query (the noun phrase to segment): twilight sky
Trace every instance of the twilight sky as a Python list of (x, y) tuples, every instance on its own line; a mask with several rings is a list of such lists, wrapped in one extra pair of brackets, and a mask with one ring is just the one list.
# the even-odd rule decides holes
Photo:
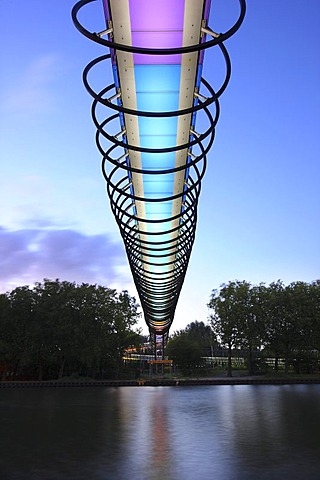
[[(246, 21), (236, 35), (226, 42), (233, 68), (231, 81), (221, 100), (221, 115), (216, 131), (216, 140), (210, 153), (200, 201), (197, 237), (171, 331), (183, 328), (193, 320), (207, 321), (207, 306), (211, 291), (223, 283), (234, 279), (269, 283), (280, 278), (286, 283), (299, 280), (310, 282), (320, 277), (320, 137), (319, 133), (320, 101), (319, 89), (320, 81), (320, 0), (248, 0)], [(90, 115), (91, 99), (82, 85), (82, 70), (90, 60), (105, 52), (77, 32), (71, 21), (72, 0), (45, 2), (41, 0), (0, 0), (0, 27), (2, 33), (0, 91), (0, 291), (10, 290), (20, 285), (31, 285), (46, 278), (101, 284), (136, 294), (119, 233), (110, 211), (100, 167), (100, 156), (94, 143), (94, 128)], [(226, 31), (238, 14), (238, 0), (212, 0), (210, 27), (216, 31)], [(81, 17), (89, 30), (99, 31), (104, 29), (102, 2), (98, 1), (86, 7)], [(221, 81), (221, 61), (217, 52), (206, 52), (204, 75), (215, 88)], [(108, 85), (112, 80), (110, 69), (106, 68), (99, 81)]]

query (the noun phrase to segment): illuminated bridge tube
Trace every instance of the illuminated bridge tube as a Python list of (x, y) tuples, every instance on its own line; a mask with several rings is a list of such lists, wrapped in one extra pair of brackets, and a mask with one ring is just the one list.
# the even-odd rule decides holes
[[(207, 155), (213, 143), (219, 112), (218, 99), (225, 89), (230, 79), (231, 67), (229, 57), (223, 42), (239, 29), (245, 14), (245, 0), (239, 0), (240, 8), (239, 18), (231, 29), (221, 34), (214, 33), (207, 25), (211, 0), (102, 0), (106, 27), (99, 33), (89, 32), (78, 20), (79, 9), (95, 0), (82, 0), (75, 5), (72, 14), (75, 25), (86, 37), (108, 48), (108, 53), (90, 62), (84, 71), (83, 77), (85, 86), (94, 99), (92, 107), (92, 117), (97, 130), (96, 141), (103, 158), (102, 168), (112, 209), (123, 239), (133, 277), (140, 299), (145, 319), (154, 341), (159, 338), (165, 343), (171, 325), (186, 272), (195, 236), (198, 203), (202, 179), (206, 169)], [(205, 49), (214, 46), (219, 48), (225, 60), (226, 71), (224, 83), (216, 91), (201, 76)], [(90, 85), (89, 78), (91, 70), (100, 68), (107, 61), (111, 62), (115, 82), (96, 92)], [(204, 130), (197, 132), (196, 118)]]

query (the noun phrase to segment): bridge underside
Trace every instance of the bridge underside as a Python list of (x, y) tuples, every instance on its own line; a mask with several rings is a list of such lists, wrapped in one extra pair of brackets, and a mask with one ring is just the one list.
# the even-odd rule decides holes
[[(117, 103), (126, 109), (134, 110), (135, 114), (120, 112), (121, 132), (126, 164), (129, 168), (127, 178), (122, 184), (122, 190), (114, 201), (114, 207), (121, 217), (121, 229), (134, 279), (139, 293), (146, 321), (152, 333), (162, 335), (167, 333), (171, 325), (194, 239), (196, 219), (196, 206), (199, 189), (199, 174), (190, 163), (192, 151), (190, 144), (194, 139), (195, 112), (191, 111), (198, 102), (195, 92), (199, 92), (203, 54), (196, 51), (185, 54), (152, 55), (112, 50), (112, 61), (115, 85), (119, 95)], [(107, 27), (112, 27), (112, 39), (117, 43), (138, 47), (164, 49), (197, 45), (202, 41), (201, 27), (206, 23), (209, 11), (209, 1), (180, 0), (173, 2), (169, 0), (154, 1), (146, 0), (103, 0)], [(143, 112), (156, 113), (158, 116), (144, 116)], [(184, 110), (188, 110), (187, 114), (179, 114)]]
[[(84, 71), (84, 84), (93, 97), (92, 116), (97, 130), (96, 141), (103, 158), (102, 165), (111, 207), (123, 239), (134, 281), (139, 295), (145, 318), (155, 345), (165, 343), (171, 325), (186, 272), (195, 236), (198, 200), (206, 165), (206, 156), (212, 145), (220, 112), (218, 98), (224, 91), (230, 79), (231, 67), (229, 56), (223, 42), (239, 29), (245, 14), (245, 0), (239, 0), (240, 14), (235, 24), (225, 34), (215, 34), (207, 26), (211, 0), (102, 0), (106, 26), (100, 33), (91, 33), (82, 26), (77, 18), (78, 10), (95, 0), (80, 0), (73, 10), (73, 20), (79, 31), (92, 40), (108, 48), (109, 53), (90, 62)], [(215, 91), (201, 76), (205, 49), (213, 46), (219, 47), (225, 61), (226, 75), (221, 87)], [(97, 93), (90, 85), (88, 78), (92, 69), (106, 62), (111, 60), (114, 82)], [(214, 118), (208, 109), (213, 103), (215, 108)], [(201, 131), (196, 130), (196, 118)]]

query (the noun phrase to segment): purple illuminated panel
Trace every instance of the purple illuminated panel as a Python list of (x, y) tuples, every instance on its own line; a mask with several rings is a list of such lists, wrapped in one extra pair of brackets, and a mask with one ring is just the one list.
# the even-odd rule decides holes
[[(162, 0), (157, 2), (156, 0), (129, 0), (132, 25), (132, 31), (146, 31), (152, 33), (151, 30), (160, 31), (173, 31), (180, 30), (183, 24), (184, 10), (184, 0)], [(171, 15), (167, 15), (169, 11)], [(179, 47), (179, 44), (174, 45)]]
[[(132, 45), (136, 46), (152, 48), (173, 48), (182, 46), (185, 0), (163, 0), (159, 1), (151, 0), (128, 0), (130, 12), (132, 39)], [(152, 64), (159, 64), (164, 63), (160, 56), (144, 55), (139, 55), (135, 54), (135, 64), (149, 63)], [(165, 64), (177, 64), (181, 63), (181, 55), (166, 55)], [(102, 0), (106, 22), (111, 19), (109, 4), (108, 0)], [(208, 21), (210, 9), (211, 0), (205, 0), (203, 19)], [(204, 49), (199, 54), (199, 63), (203, 63)], [(111, 49), (113, 64), (115, 61), (113, 53)], [(205, 42), (205, 35), (200, 41)], [(170, 15), (166, 14), (170, 10)]]
[[(175, 1), (169, 0), (161, 0), (161, 2), (146, 0), (129, 0), (132, 37), (132, 42), (134, 46), (153, 48), (165, 48), (182, 47), (184, 12), (184, 0), (179, 0)], [(181, 62), (181, 55), (171, 55), (163, 57), (155, 55), (140, 55), (134, 55), (135, 64), (165, 64), (177, 64)], [(170, 10), (170, 15), (167, 14)]]

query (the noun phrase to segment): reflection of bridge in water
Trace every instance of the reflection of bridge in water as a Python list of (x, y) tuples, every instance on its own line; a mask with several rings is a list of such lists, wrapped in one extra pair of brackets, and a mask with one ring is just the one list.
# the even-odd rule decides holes
[[(85, 36), (109, 49), (110, 53), (103, 55), (89, 63), (84, 72), (84, 84), (93, 97), (92, 116), (97, 129), (96, 142), (103, 159), (102, 164), (111, 206), (123, 239), (133, 277), (140, 299), (144, 314), (156, 350), (157, 341), (162, 343), (162, 353), (174, 315), (178, 299), (183, 283), (195, 237), (198, 201), (203, 177), (206, 169), (207, 155), (213, 142), (219, 114), (219, 98), (229, 82), (231, 70), (230, 60), (223, 42), (238, 30), (245, 16), (245, 0), (239, 0), (240, 10), (238, 19), (232, 28), (221, 34), (215, 33), (207, 26), (211, 0), (102, 0), (106, 26), (100, 33), (91, 33), (78, 22), (78, 13), (81, 8), (95, 0), (80, 0), (73, 9), (73, 19), (76, 26)], [(204, 50), (214, 46), (219, 49), (225, 61), (226, 69), (224, 83), (214, 90), (202, 76)], [(88, 77), (105, 62), (111, 60), (114, 83), (96, 90), (90, 86)], [(210, 105), (214, 107), (214, 116), (209, 109)], [(196, 120), (201, 129), (196, 130)]]

